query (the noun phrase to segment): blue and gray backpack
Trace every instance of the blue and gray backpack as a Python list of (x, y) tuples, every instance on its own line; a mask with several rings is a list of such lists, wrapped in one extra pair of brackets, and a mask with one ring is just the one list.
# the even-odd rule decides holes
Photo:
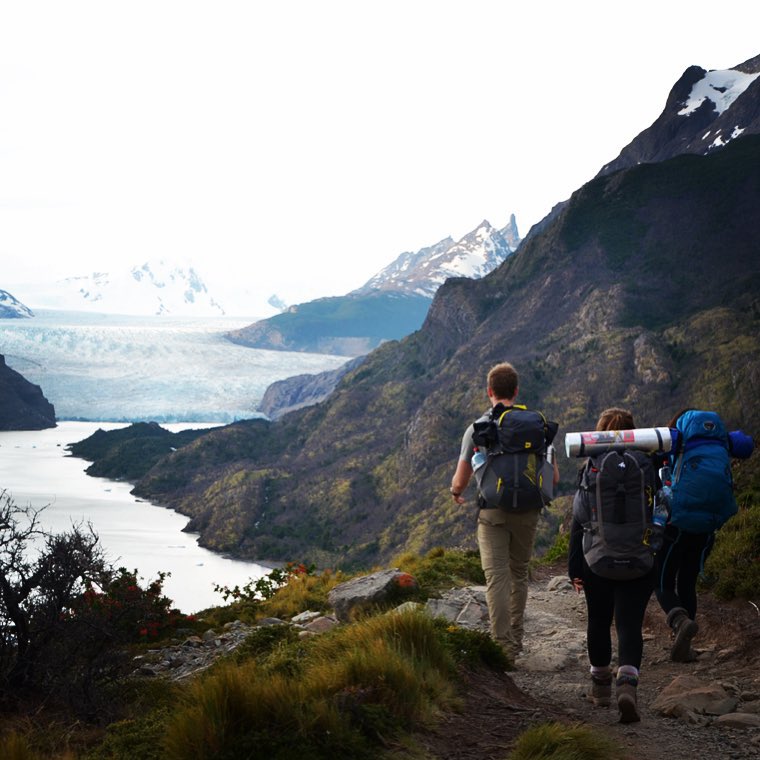
[(669, 522), (680, 529), (692, 533), (709, 533), (718, 529), (739, 510), (734, 496), (729, 449), (729, 438), (725, 427), (717, 412), (690, 410), (681, 415), (675, 424), (680, 436), (676, 451), (673, 455), (671, 512)]

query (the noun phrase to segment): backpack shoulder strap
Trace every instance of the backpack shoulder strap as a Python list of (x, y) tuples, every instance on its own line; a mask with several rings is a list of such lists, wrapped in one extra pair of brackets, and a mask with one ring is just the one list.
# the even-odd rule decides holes
[(589, 456), (578, 472), (578, 488), (588, 491), (590, 487), (589, 472), (592, 466), (592, 460)]

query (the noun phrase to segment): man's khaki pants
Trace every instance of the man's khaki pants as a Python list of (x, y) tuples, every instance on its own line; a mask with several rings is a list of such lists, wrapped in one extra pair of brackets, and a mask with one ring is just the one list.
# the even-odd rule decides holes
[(499, 509), (479, 510), (477, 536), (482, 566), (486, 580), (486, 599), (488, 605), (492, 638), (500, 644), (510, 658), (514, 658), (521, 649), (524, 629), (524, 614), (528, 590), (528, 564), (532, 554), (539, 516), (538, 510), (517, 514), (509, 514)]

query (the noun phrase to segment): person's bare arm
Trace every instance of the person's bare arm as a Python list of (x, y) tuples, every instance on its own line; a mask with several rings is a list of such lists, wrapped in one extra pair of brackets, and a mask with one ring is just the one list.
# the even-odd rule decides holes
[(455, 500), (459, 504), (463, 504), (465, 500), (462, 495), (469, 482), (473, 472), (471, 464), (466, 460), (459, 459), (455, 472), (452, 478), (450, 491)]

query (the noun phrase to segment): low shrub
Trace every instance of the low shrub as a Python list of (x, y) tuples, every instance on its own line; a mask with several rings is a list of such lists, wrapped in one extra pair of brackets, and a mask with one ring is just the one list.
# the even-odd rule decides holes
[(162, 745), (169, 714), (168, 708), (164, 706), (149, 711), (136, 718), (125, 719), (111, 723), (107, 729), (105, 737), (99, 745), (80, 757), (80, 760), (113, 760), (117, 758), (140, 758), (140, 760), (164, 760)]
[(737, 598), (756, 600), (760, 598), (760, 506), (756, 505), (740, 509), (739, 513), (726, 523), (717, 534), (714, 547), (704, 566), (704, 582), (719, 599), (726, 600)]
[(279, 624), (254, 628), (241, 645), (234, 652), (234, 660), (240, 663), (253, 658), (260, 659), (268, 657), (277, 648), (286, 644), (294, 644), (299, 641), (297, 630), (291, 626)]
[(491, 638), (489, 634), (483, 631), (466, 629), (449, 623), (442, 619), (437, 619), (436, 623), (440, 626), (444, 645), (456, 663), (471, 666), (484, 665), (493, 669), (504, 671), (511, 667), (509, 659), (501, 646)]
[(242, 587), (236, 586), (232, 588), (225, 586), (215, 585), (215, 591), (221, 594), (224, 600), (233, 602), (229, 605), (227, 617), (236, 615), (244, 619), (264, 616), (283, 617), (291, 617), (305, 610), (326, 611), (330, 606), (327, 600), (328, 592), (335, 586), (347, 578), (341, 573), (328, 570), (317, 573), (314, 565), (306, 565), (299, 563), (289, 563), (281, 568), (276, 568), (258, 579), (252, 579)]

